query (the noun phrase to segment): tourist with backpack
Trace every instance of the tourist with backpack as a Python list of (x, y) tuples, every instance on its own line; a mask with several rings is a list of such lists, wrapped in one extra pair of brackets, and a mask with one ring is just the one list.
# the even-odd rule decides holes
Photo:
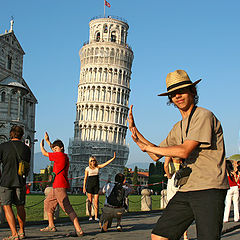
[(101, 232), (106, 232), (109, 227), (111, 227), (112, 222), (113, 218), (117, 218), (117, 227), (116, 227), (118, 231), (122, 231), (121, 220), (122, 216), (126, 209), (126, 201), (125, 201), (127, 197), (133, 190), (129, 185), (124, 184), (125, 182), (125, 177), (122, 173), (118, 173), (115, 177), (115, 183), (108, 183), (103, 187), (102, 191), (106, 196), (106, 198), (104, 206), (102, 210), (102, 214), (100, 218), (100, 222)]

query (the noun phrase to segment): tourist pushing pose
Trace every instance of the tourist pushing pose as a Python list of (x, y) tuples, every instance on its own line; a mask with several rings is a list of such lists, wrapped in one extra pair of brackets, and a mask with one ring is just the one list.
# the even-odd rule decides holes
[(42, 140), (40, 144), (41, 150), (43, 155), (49, 157), (49, 160), (54, 162), (53, 167), (53, 171), (56, 175), (53, 184), (53, 188), (46, 198), (44, 202), (44, 208), (47, 213), (49, 225), (39, 231), (46, 232), (56, 232), (57, 230), (54, 224), (54, 212), (58, 203), (64, 212), (69, 216), (73, 223), (76, 231), (76, 236), (82, 236), (83, 232), (79, 224), (77, 216), (75, 212), (70, 203), (67, 193), (67, 189), (70, 187), (68, 179), (69, 160), (68, 156), (64, 152), (64, 146), (61, 140), (55, 140), (52, 144), (50, 141), (47, 132), (45, 134), (45, 139), (53, 151), (53, 153), (47, 152), (44, 148), (44, 140)]
[(84, 194), (87, 193), (88, 201), (89, 220), (91, 221), (92, 219), (91, 211), (93, 198), (94, 198), (94, 208), (95, 220), (98, 221), (99, 221), (98, 216), (98, 210), (99, 190), (99, 169), (103, 168), (112, 162), (116, 157), (116, 152), (114, 152), (114, 154), (113, 158), (102, 164), (98, 164), (96, 158), (92, 156), (89, 159), (89, 165), (85, 170), (85, 174), (83, 186), (83, 192)]
[(212, 112), (204, 108), (197, 106), (198, 100), (196, 85), (201, 81), (199, 80), (192, 82), (187, 73), (183, 70), (177, 70), (168, 74), (166, 80), (167, 92), (158, 95), (161, 96), (168, 96), (169, 102), (173, 104), (180, 112), (182, 119), (175, 124), (165, 139), (157, 146), (146, 139), (140, 132), (136, 126), (134, 120), (131, 106), (128, 120), (133, 139), (143, 152), (148, 153), (152, 159), (156, 161), (164, 156), (181, 159), (183, 164), (181, 172), (176, 173), (176, 182), (179, 189), (169, 202), (165, 210), (152, 231), (152, 240), (178, 240), (192, 223), (195, 219), (197, 228), (197, 240), (217, 240), (221, 238), (224, 208), (224, 202), (227, 190), (229, 186), (226, 173), (225, 150), (222, 127), (219, 121)]

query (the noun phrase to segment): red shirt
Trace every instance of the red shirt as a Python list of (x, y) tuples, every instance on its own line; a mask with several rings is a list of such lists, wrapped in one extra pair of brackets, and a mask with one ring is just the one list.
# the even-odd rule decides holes
[[(54, 153), (49, 153), (49, 159), (50, 161), (54, 161), (53, 170), (53, 171), (56, 175), (55, 179), (53, 183), (53, 188), (70, 188), (69, 182), (68, 179), (69, 160), (69, 159), (66, 153), (60, 152), (52, 152)], [(62, 170), (64, 171), (61, 171)]]
[(234, 176), (232, 176), (233, 180), (232, 181), (229, 175), (228, 178), (228, 179), (230, 187), (238, 186), (237, 185), (237, 184), (234, 178)]
[(30, 186), (29, 188), (28, 184), (26, 184), (26, 194), (30, 194)]
[(238, 173), (237, 175), (237, 183), (239, 190), (240, 188), (240, 175)]

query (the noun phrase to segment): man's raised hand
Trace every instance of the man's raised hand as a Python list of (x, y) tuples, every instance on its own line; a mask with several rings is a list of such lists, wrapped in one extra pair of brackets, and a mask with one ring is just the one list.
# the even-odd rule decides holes
[(136, 127), (133, 127), (131, 131), (132, 132), (132, 136), (131, 136), (134, 142), (137, 143), (137, 144), (142, 151), (145, 152), (146, 150), (147, 145), (140, 140), (137, 135), (136, 130), (137, 132)]
[(136, 127), (135, 126), (135, 124), (132, 111), (133, 105), (130, 106), (129, 115), (127, 119), (129, 127), (129, 130), (132, 131), (132, 128)]

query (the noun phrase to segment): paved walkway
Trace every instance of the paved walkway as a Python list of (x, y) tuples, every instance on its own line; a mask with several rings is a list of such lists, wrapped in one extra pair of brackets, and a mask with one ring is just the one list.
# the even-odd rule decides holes
[[(123, 228), (123, 232), (117, 232), (116, 228), (116, 224), (117, 223), (113, 222), (112, 226), (107, 233), (100, 233), (99, 227), (97, 222), (89, 222), (86, 217), (84, 218), (80, 218), (80, 223), (86, 235), (80, 239), (92, 240), (124, 240), (146, 240), (150, 239), (151, 232), (153, 227), (161, 214), (161, 211), (154, 211), (149, 213), (144, 212), (126, 215), (123, 218), (122, 222)], [(41, 240), (48, 239), (54, 240), (55, 239), (79, 239), (75, 237), (67, 237), (68, 233), (74, 230), (73, 224), (65, 219), (63, 219), (67, 222), (59, 222), (55, 224), (58, 230), (57, 232), (53, 233), (40, 232), (39, 229), (46, 226), (46, 222), (38, 222), (28, 223), (26, 227), (26, 233), (27, 239)], [(224, 224), (223, 230), (223, 234), (222, 239), (227, 240), (234, 240), (240, 239), (240, 222), (234, 223), (230, 217), (230, 222)], [(196, 231), (195, 224), (192, 224), (189, 229), (188, 234), (190, 240), (196, 240)], [(5, 226), (0, 228), (0, 239), (6, 236), (10, 235), (9, 227)]]

